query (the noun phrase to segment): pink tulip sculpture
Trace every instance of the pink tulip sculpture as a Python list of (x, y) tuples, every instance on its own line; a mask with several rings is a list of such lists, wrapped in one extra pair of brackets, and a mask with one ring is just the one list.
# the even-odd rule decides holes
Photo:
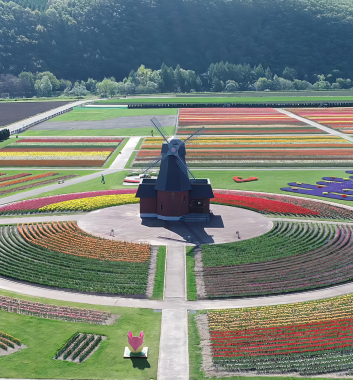
[(135, 337), (134, 338), (131, 331), (129, 331), (127, 335), (128, 339), (128, 348), (130, 349), (131, 353), (138, 354), (136, 353), (141, 353), (143, 349), (144, 333), (145, 332), (141, 331), (139, 336)]

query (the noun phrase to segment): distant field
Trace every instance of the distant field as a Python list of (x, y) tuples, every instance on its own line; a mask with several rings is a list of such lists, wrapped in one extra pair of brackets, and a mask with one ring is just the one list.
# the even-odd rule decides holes
[(155, 115), (177, 115), (177, 109), (115, 109), (110, 108), (106, 109), (79, 107), (77, 107), (70, 112), (61, 115), (54, 118), (50, 120), (51, 122), (62, 121), (98, 121), (103, 120), (114, 119), (118, 117), (134, 116)]
[(11, 124), (47, 111), (70, 103), (70, 101), (55, 101), (51, 102), (49, 101), (47, 102), (22, 102), (0, 103), (0, 127), (5, 126)]
[(183, 104), (188, 103), (251, 103), (292, 102), (300, 101), (303, 102), (313, 102), (317, 101), (321, 102), (330, 102), (353, 101), (353, 96), (317, 95), (311, 96), (282, 96), (244, 97), (245, 96), (238, 97), (234, 96), (226, 97), (187, 97), (183, 98), (179, 97), (165, 98), (131, 98), (115, 99), (98, 101), (97, 104), (118, 104), (141, 103), (179, 103)]
[[(30, 129), (23, 133), (20, 137), (33, 136), (96, 136), (117, 136), (121, 137), (126, 136), (151, 136), (152, 127), (143, 127), (141, 128), (133, 128), (111, 129), (101, 129), (79, 130), (63, 130), (65, 131), (52, 130), (34, 131)], [(170, 126), (168, 127), (164, 127), (164, 129), (168, 135), (172, 136), (175, 132), (175, 126)], [(154, 129), (155, 136), (157, 133)]]

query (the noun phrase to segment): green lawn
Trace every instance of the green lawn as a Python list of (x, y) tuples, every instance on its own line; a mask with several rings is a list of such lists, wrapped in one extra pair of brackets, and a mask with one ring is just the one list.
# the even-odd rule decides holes
[[(38, 170), (33, 171), (29, 170), (8, 170), (5, 168), (0, 168), (0, 173), (5, 173), (10, 176), (22, 173), (30, 173), (34, 176), (45, 173), (52, 172), (56, 172), (60, 174), (54, 176), (50, 176), (35, 180), (16, 184), (11, 186), (5, 187), (0, 187), (0, 191), (3, 190), (14, 189), (17, 187), (28, 185), (36, 183), (47, 180), (49, 180), (68, 175), (72, 174), (76, 174), (79, 176), (83, 176), (95, 173), (98, 171), (96, 170), (77, 170), (73, 169), (67, 170), (54, 169)], [(19, 194), (39, 187), (43, 187), (55, 184), (55, 182), (42, 186), (39, 184), (38, 186), (24, 190), (5, 194), (0, 196), (0, 198), (11, 196), (15, 194)], [(24, 178), (30, 178), (29, 176), (27, 177), (21, 177)]]
[[(112, 136), (116, 137), (131, 136), (151, 136), (152, 127), (142, 127), (140, 128), (133, 128), (111, 129), (99, 129), (77, 130), (52, 130), (34, 131), (30, 129), (20, 135), (21, 137), (32, 136), (82, 136)], [(174, 135), (175, 131), (175, 126), (164, 127), (164, 129), (169, 136)], [(154, 130), (155, 137), (158, 133)]]
[(329, 95), (319, 95), (314, 92), (312, 96), (280, 96), (282, 95), (274, 96), (238, 96), (216, 97), (179, 97), (157, 98), (150, 97), (142, 98), (130, 98), (114, 99), (99, 101), (96, 103), (105, 104), (115, 104), (150, 103), (181, 103), (181, 108), (183, 104), (194, 103), (257, 103), (280, 102), (280, 103), (287, 102), (308, 102), (321, 101), (325, 102), (336, 101), (353, 101), (353, 96), (339, 96), (331, 94)]
[[(297, 182), (314, 184), (325, 176), (348, 177), (344, 170), (283, 170), (235, 170), (193, 170), (194, 175), (198, 178), (209, 178), (213, 189), (228, 189), (265, 192), (300, 196), (304, 197), (330, 201), (336, 203), (349, 205), (353, 206), (352, 202), (341, 200), (330, 199), (281, 191), (280, 187), (287, 187), (288, 182)], [(42, 194), (41, 196), (45, 196), (63, 194), (78, 192), (114, 189), (129, 188), (123, 185), (123, 181), (129, 170), (125, 170), (117, 173), (106, 175), (105, 177), (106, 185), (102, 184), (98, 178), (60, 189)], [(233, 181), (233, 176), (240, 176), (244, 178), (253, 177), (259, 177), (258, 181), (243, 183), (237, 183)]]
[[(99, 307), (91, 305), (72, 304), (68, 306), (86, 307), (94, 309), (106, 310), (121, 316), (113, 325), (105, 326), (44, 319), (0, 311), (0, 322), (1, 330), (20, 339), (28, 348), (22, 350), (12, 355), (0, 357), (1, 377), (10, 378), (29, 378), (84, 379), (156, 379), (158, 358), (161, 320), (161, 313), (156, 313), (148, 309), (109, 307)], [(97, 351), (87, 360), (80, 364), (54, 360), (55, 351), (76, 331), (106, 335), (108, 340), (103, 341)], [(135, 336), (144, 330), (145, 336), (145, 344), (149, 347), (148, 360), (138, 359), (129, 360), (123, 358), (124, 348), (127, 344), (127, 334), (130, 329)], [(53, 304), (61, 304), (57, 300)]]
[[(350, 176), (343, 170), (299, 170), (239, 170), (235, 169), (230, 171), (226, 170), (196, 170), (191, 170), (197, 178), (209, 178), (213, 189), (228, 189), (265, 192), (280, 194), (292, 195), (323, 200), (353, 206), (353, 202), (313, 196), (302, 194), (296, 194), (289, 192), (281, 191), (280, 187), (288, 187), (287, 182), (299, 182), (303, 183), (314, 184), (325, 176), (345, 177)], [(244, 179), (250, 177), (258, 177), (258, 181), (243, 183), (235, 183), (232, 176), (240, 176)]]
[(50, 119), (50, 122), (61, 121), (97, 121), (110, 119), (114, 119), (118, 117), (138, 116), (149, 115), (177, 115), (177, 109), (132, 109), (110, 108), (97, 108), (77, 107), (70, 112), (68, 112), (54, 118)]
[(80, 192), (104, 190), (117, 189), (126, 188), (130, 188), (123, 185), (123, 180), (128, 173), (127, 169), (116, 173), (105, 175), (105, 184), (101, 183), (101, 179), (100, 177), (77, 184), (68, 186), (61, 189), (56, 190), (48, 192), (41, 194), (41, 197), (44, 197), (53, 195), (66, 194)]
[(186, 271), (187, 293), (187, 300), (192, 301), (196, 301), (197, 299), (197, 295), (196, 282), (194, 270), (195, 265), (194, 252), (194, 247), (186, 247)]
[(166, 246), (159, 246), (157, 256), (157, 261), (155, 279), (154, 287), (153, 292), (152, 299), (159, 300), (163, 300), (164, 288), (165, 266), (166, 265), (165, 260), (166, 262)]

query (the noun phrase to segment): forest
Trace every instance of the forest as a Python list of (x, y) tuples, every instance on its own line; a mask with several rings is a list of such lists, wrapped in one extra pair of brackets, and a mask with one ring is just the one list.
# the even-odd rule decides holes
[[(93, 78), (98, 81), (113, 77), (119, 82), (129, 77), (131, 70), (136, 70), (143, 64), (154, 71), (159, 70), (162, 63), (175, 71), (178, 66), (195, 73), (195, 80), (211, 87), (215, 79), (210, 71), (211, 64), (227, 62), (233, 65), (249, 65), (251, 70), (261, 64), (264, 69), (270, 68), (272, 82), (275, 75), (281, 78), (286, 67), (295, 70), (297, 80), (316, 83), (319, 75), (353, 79), (352, 56), (353, 24), (353, 6), (350, 0), (152, 0), (17, 0), (0, 2), (0, 74), (17, 76), (22, 72), (40, 73), (51, 72), (57, 77), (74, 82)], [(241, 87), (246, 82), (229, 78), (217, 78), (223, 82), (223, 86), (216, 81), (216, 87), (225, 87), (227, 80), (233, 80)]]

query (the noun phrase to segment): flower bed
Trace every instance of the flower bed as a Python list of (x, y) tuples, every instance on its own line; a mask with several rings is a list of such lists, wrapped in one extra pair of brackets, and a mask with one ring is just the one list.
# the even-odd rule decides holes
[(353, 268), (352, 261), (353, 243), (352, 230), (349, 225), (339, 227), (335, 225), (317, 225), (310, 223), (301, 224), (294, 222), (277, 222), (272, 231), (260, 237), (239, 242), (207, 246), (202, 245), (202, 260), (204, 265), (202, 273), (206, 294), (208, 298), (266, 295), (313, 289), (353, 280)]
[(202, 341), (201, 346), (211, 348), (213, 367), (214, 371), (226, 371), (230, 374), (243, 374), (256, 371), (256, 374), (283, 374), (296, 372), (303, 376), (315, 375), (331, 373), (342, 375), (351, 375), (353, 368), (353, 352), (352, 348), (353, 334), (353, 320), (351, 316), (351, 312), (353, 301), (352, 295), (304, 303), (263, 307), (213, 311), (208, 311), (206, 319), (200, 320), (199, 329), (206, 328), (209, 332), (209, 338)]
[[(29, 173), (29, 177), (19, 179), (3, 182), (0, 183), (0, 188), (3, 187), (11, 186), (15, 184), (26, 182), (43, 178), (57, 175), (60, 173), (52, 172), (48, 172), (50, 173), (45, 173), (38, 175), (33, 176), (30, 174)], [(26, 174), (27, 176), (27, 173), (23, 173)]]
[(70, 337), (60, 349), (58, 349), (53, 359), (59, 360), (72, 361), (70, 362), (80, 363), (86, 360), (99, 346), (101, 341), (107, 337), (100, 335), (81, 333), (77, 332)]
[[(86, 246), (81, 237), (81, 245), (75, 247), (59, 246), (56, 250), (52, 250), (48, 242), (48, 247), (40, 246), (31, 241), (30, 234), (31, 227), (27, 227), (21, 234), (16, 226), (2, 226), (0, 230), (0, 275), (6, 277), (52, 287), (56, 287), (78, 291), (127, 295), (138, 295), (145, 298), (148, 277), (149, 259), (140, 262), (118, 261), (111, 261), (108, 257), (104, 260), (86, 257), (82, 257), (84, 250), (90, 243), (92, 246), (92, 239), (100, 240), (92, 236), (86, 235), (87, 246)], [(122, 242), (116, 242), (121, 245), (121, 249), (127, 260), (130, 251), (128, 245)], [(142, 244), (137, 247), (131, 247), (141, 253), (141, 261), (147, 246)], [(65, 253), (67, 248), (72, 250), (70, 254)], [(44, 231), (43, 227), (38, 227), (39, 231)], [(105, 245), (97, 243), (98, 248)], [(119, 259), (123, 259), (122, 252)], [(25, 239), (23, 234), (28, 235)]]
[(0, 150), (0, 166), (23, 166), (25, 160), (27, 166), (102, 166), (119, 144), (121, 143), (122, 139), (110, 138), (38, 138), (34, 139), (22, 139), (8, 145)]
[[(352, 176), (348, 178), (328, 177), (322, 177), (323, 181), (316, 182), (316, 185), (294, 182), (287, 184), (292, 187), (287, 187), (281, 188), (282, 191), (286, 191), (290, 192), (317, 196), (326, 198), (341, 199), (343, 198), (348, 201), (353, 201), (353, 178)], [(345, 171), (349, 174), (353, 174), (353, 171)]]
[(3, 178), (0, 179), (0, 183), (4, 182), (5, 181), (14, 180), (18, 178), (27, 177), (25, 176), (30, 176), (33, 174), (29, 173), (21, 173), (16, 175), (10, 176)]
[[(291, 215), (295, 214), (298, 217), (318, 217), (328, 219), (338, 219), (353, 220), (352, 211), (339, 205), (333, 205), (305, 198), (294, 197), (290, 196), (257, 192), (249, 192), (233, 190), (214, 190), (214, 194), (222, 201), (221, 204), (227, 204), (239, 207), (247, 208), (264, 214)], [(298, 213), (294, 212), (297, 209), (292, 209), (291, 206), (299, 206)], [(275, 203), (265, 203), (268, 201), (275, 201)], [(230, 196), (229, 200), (224, 196)], [(231, 197), (238, 197), (243, 197), (239, 199)], [(218, 203), (214, 199), (213, 203)], [(268, 206), (267, 210), (265, 206)]]
[(196, 109), (180, 109), (179, 114), (179, 123), (178, 134), (189, 134), (195, 131), (202, 126), (205, 126), (205, 130), (201, 134), (257, 134), (302, 133), (321, 134), (325, 132), (295, 119), (272, 108), (206, 108)]
[(26, 225), (22, 224), (18, 224), (18, 230), (23, 239), (32, 244), (46, 249), (82, 257), (92, 258), (102, 260), (132, 262), (149, 262), (151, 249), (150, 245), (125, 242), (115, 241), (95, 237), (82, 231), (75, 222), (53, 223), (33, 224)]
[(300, 116), (317, 122), (321, 124), (344, 133), (349, 134), (353, 133), (353, 107), (336, 107), (334, 108), (302, 108), (288, 109), (289, 111), (294, 113)]
[(57, 178), (41, 181), (39, 181), (34, 183), (16, 187), (13, 188), (0, 191), (0, 196), (3, 195), (20, 191), (26, 190), (31, 188), (53, 183), (58, 181), (62, 181), (73, 178), (79, 176), (75, 174), (70, 175), (63, 176), (59, 177), (55, 177)]
[(102, 208), (134, 203), (139, 203), (139, 198), (135, 198), (135, 194), (115, 194), (113, 195), (105, 195), (93, 197), (70, 200), (62, 202), (51, 204), (40, 208), (38, 212), (69, 211), (84, 211), (86, 212)]
[(14, 313), (27, 315), (49, 319), (56, 319), (65, 321), (96, 324), (102, 325), (109, 324), (113, 322), (111, 313), (89, 309), (84, 309), (72, 307), (51, 305), (37, 302), (33, 302), (20, 299), (3, 296), (0, 295), (0, 310)]
[(53, 196), (33, 199), (16, 202), (11, 204), (0, 207), (0, 215), (6, 215), (21, 214), (31, 212), (43, 212), (39, 210), (49, 205), (62, 202), (87, 198), (97, 197), (105, 195), (130, 194), (135, 194), (137, 189), (123, 189), (121, 190), (114, 190), (96, 191), (76, 193), (60, 195)]
[(0, 357), (1, 355), (1, 349), (7, 351), (9, 347), (10, 348), (15, 348), (15, 345), (20, 346), (21, 346), (21, 342), (19, 339), (15, 338), (12, 336), (3, 332), (4, 331), (0, 331)]

